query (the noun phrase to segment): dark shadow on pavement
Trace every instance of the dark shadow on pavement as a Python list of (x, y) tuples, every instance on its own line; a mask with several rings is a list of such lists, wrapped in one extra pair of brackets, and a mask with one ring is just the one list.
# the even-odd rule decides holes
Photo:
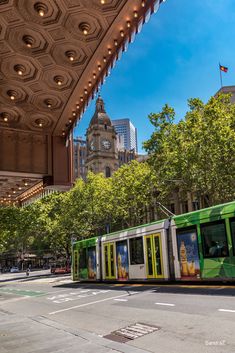
[(125, 291), (125, 290), (139, 292), (149, 291), (159, 293), (184, 294), (194, 295), (229, 296), (235, 296), (235, 284), (213, 284), (211, 283), (207, 284), (203, 283), (199, 284), (192, 284), (188, 283), (180, 284), (171, 284), (167, 283), (163, 284), (135, 283), (111, 283), (101, 282), (97, 283), (85, 282), (71, 282), (73, 283), (57, 284), (52, 287), (55, 288), (88, 289), (95, 290), (102, 289), (106, 290)]

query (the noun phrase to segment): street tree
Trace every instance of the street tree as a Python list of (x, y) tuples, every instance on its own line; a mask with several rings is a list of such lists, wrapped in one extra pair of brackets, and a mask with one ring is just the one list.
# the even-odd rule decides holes
[(174, 110), (166, 105), (160, 114), (150, 114), (150, 120), (155, 127), (155, 130), (150, 139), (144, 143), (144, 147), (150, 156), (149, 163), (153, 166), (160, 184), (159, 189), (166, 199), (176, 188), (182, 192), (194, 192), (204, 199), (206, 205), (210, 206), (218, 203), (222, 203), (234, 199), (235, 193), (235, 186), (234, 182), (235, 178), (235, 105), (230, 103), (230, 96), (222, 94), (211, 98), (205, 105), (200, 99), (190, 99), (188, 102), (189, 110), (186, 114), (185, 119), (176, 123), (174, 120)]

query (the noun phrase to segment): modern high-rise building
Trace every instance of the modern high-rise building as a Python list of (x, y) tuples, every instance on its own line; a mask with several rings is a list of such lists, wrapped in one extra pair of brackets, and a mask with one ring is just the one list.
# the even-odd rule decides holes
[(75, 179), (79, 178), (80, 177), (84, 179), (85, 179), (86, 174), (86, 170), (85, 166), (87, 154), (87, 149), (86, 140), (85, 140), (81, 137), (76, 137), (74, 140), (74, 175)]
[(116, 131), (119, 136), (123, 136), (124, 144), (124, 149), (129, 150), (134, 150), (136, 154), (138, 152), (137, 143), (137, 130), (129, 119), (116, 119), (118, 120), (113, 120), (111, 121)]

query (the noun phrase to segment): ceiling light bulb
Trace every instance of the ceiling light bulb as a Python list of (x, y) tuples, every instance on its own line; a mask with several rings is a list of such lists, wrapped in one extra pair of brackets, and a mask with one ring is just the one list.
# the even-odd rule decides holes
[(88, 34), (88, 30), (86, 29), (84, 29), (83, 32), (84, 35), (87, 35)]
[(114, 45), (117, 46), (118, 45), (118, 41), (116, 40), (114, 40)]
[(127, 27), (130, 28), (131, 26), (131, 22), (129, 21), (127, 21)]
[(3, 120), (6, 122), (8, 121), (8, 118), (6, 117), (5, 116)]
[(24, 73), (20, 70), (18, 70), (18, 74), (21, 75)]
[(134, 11), (134, 17), (137, 18), (138, 16), (138, 12), (136, 11)]
[(105, 0), (101, 0), (101, 2), (100, 0), (101, 4), (105, 4)]
[(40, 121), (39, 126), (40, 127), (44, 126), (43, 125)]
[(122, 29), (120, 32), (121, 37), (124, 37), (124, 31)]
[(14, 100), (15, 98), (12, 94), (10, 97), (11, 100)]
[(142, 1), (141, 6), (144, 7), (145, 7), (145, 1)]
[(108, 53), (111, 54), (112, 54), (112, 49), (110, 48), (108, 48)]
[(72, 115), (75, 116), (76, 116), (76, 112), (73, 112)]
[(88, 92), (86, 88), (84, 91), (85, 94), (88, 94)]
[(62, 81), (58, 80), (57, 83), (59, 86), (62, 85)]
[(89, 81), (88, 86), (91, 87), (92, 85), (91, 81)]
[(52, 106), (49, 102), (47, 105), (48, 108), (51, 108)]
[(21, 190), (23, 188), (19, 186), (18, 189), (19, 190)]
[(38, 13), (42, 18), (45, 14), (44, 11), (42, 9), (38, 11)]
[(93, 73), (93, 77), (95, 80), (96, 76), (96, 73)]
[(74, 61), (74, 57), (72, 56), (70, 56), (69, 59), (70, 61)]
[(101, 71), (101, 65), (98, 65), (98, 70)]

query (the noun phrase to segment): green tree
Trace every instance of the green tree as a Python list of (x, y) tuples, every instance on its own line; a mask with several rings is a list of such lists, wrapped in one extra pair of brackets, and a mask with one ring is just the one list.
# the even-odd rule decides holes
[(146, 222), (148, 209), (153, 203), (157, 186), (157, 181), (155, 175), (151, 166), (146, 163), (140, 163), (136, 161), (132, 161), (131, 163), (124, 165), (113, 174), (112, 181), (112, 190), (113, 194), (112, 198), (113, 206), (113, 211), (112, 216), (114, 225), (122, 226), (122, 228), (140, 224)]
[(150, 156), (149, 163), (154, 167), (159, 183), (159, 189), (166, 199), (171, 193), (178, 188), (183, 192), (195, 192), (206, 201), (207, 206), (228, 201), (234, 199), (235, 162), (235, 105), (231, 104), (229, 95), (220, 95), (217, 97), (212, 97), (205, 105), (200, 99), (191, 99), (188, 101), (189, 109), (184, 119), (178, 123), (174, 123), (174, 112), (172, 118), (167, 125), (162, 117), (168, 114), (169, 107), (165, 106), (160, 114), (150, 114), (150, 120), (156, 129), (149, 140), (144, 143), (144, 147)]

